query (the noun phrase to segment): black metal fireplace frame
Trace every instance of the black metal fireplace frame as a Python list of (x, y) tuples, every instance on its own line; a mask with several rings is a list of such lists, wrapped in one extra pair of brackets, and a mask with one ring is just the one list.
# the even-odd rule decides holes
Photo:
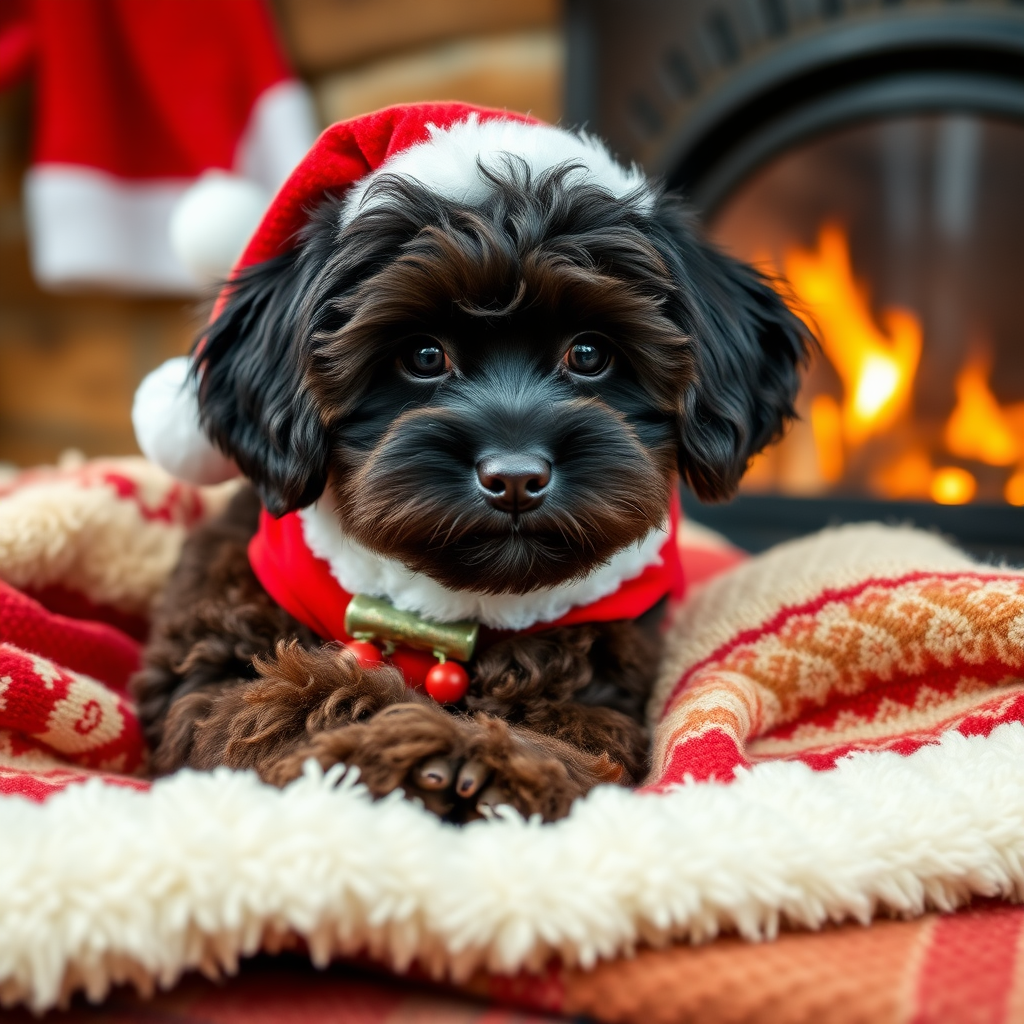
[[(1018, 0), (638, 0), (566, 0), (566, 24), (568, 43), (567, 122), (585, 126), (608, 140), (621, 158), (638, 162), (710, 214), (753, 171), (779, 153), (824, 131), (887, 116), (943, 112), (969, 112), (1024, 122), (1024, 2)], [(1024, 509), (976, 504), (956, 506), (837, 497), (813, 498), (745, 496), (723, 506), (701, 506), (686, 498), (689, 513), (752, 551), (832, 523), (868, 520), (907, 522), (941, 531), (982, 557), (1024, 564)]]
[[(1019, 0), (918, 0), (914, 4), (891, 0), (636, 0), (566, 0), (568, 65), (565, 120), (597, 131), (625, 159), (634, 160), (685, 193), (707, 213), (755, 168), (781, 151), (823, 130), (884, 115), (966, 110), (1017, 119), (1024, 119), (1024, 4)], [(610, 77), (616, 93), (604, 96), (601, 83)], [(670, 19), (681, 39), (659, 27)]]
[(703, 505), (685, 488), (682, 495), (684, 510), (688, 516), (718, 531), (747, 551), (760, 552), (776, 544), (813, 531), (852, 522), (880, 522), (892, 525), (912, 525), (930, 530), (955, 541), (963, 548), (985, 562), (1024, 566), (1024, 510), (1012, 506), (979, 504), (946, 506), (923, 502), (895, 501), (837, 497), (800, 499), (780, 496), (744, 495), (722, 505)]

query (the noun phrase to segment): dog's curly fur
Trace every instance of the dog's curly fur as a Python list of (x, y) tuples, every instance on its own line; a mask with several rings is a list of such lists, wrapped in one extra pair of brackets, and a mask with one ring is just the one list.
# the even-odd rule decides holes
[[(660, 525), (680, 474), (703, 499), (722, 499), (734, 490), (750, 457), (778, 435), (792, 410), (808, 333), (761, 276), (703, 243), (685, 206), (663, 194), (650, 212), (571, 177), (564, 166), (534, 179), (512, 158), (482, 205), (462, 206), (409, 181), (385, 176), (373, 186), (382, 201), (340, 227), (340, 202), (328, 201), (316, 212), (296, 249), (240, 274), (221, 313), (202, 336), (201, 409), (205, 428), (252, 482), (222, 518), (191, 537), (163, 604), (135, 689), (158, 773), (183, 765), (251, 767), (277, 785), (297, 776), (305, 758), (356, 765), (374, 795), (401, 788), (450, 820), (465, 821), (500, 801), (549, 819), (564, 815), (574, 798), (600, 782), (636, 783), (644, 774), (647, 746), (643, 714), (659, 655), (658, 608), (636, 622), (610, 622), (515, 635), (487, 646), (471, 665), (471, 691), (454, 713), (406, 689), (394, 668), (361, 669), (349, 653), (323, 641), (273, 603), (249, 567), (246, 550), (261, 504), (276, 516), (327, 499), (347, 537), (454, 590), (519, 595), (584, 577)], [(553, 468), (544, 501), (526, 511), (496, 507), (477, 483), (482, 458), (492, 453), (541, 453)], [(599, 373), (578, 371), (569, 356), (577, 350), (601, 354)], [(410, 359), (425, 351), (445, 364), (423, 376)]]

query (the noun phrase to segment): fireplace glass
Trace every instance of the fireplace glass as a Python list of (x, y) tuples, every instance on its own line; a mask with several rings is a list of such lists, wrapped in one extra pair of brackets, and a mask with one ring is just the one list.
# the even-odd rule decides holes
[(821, 345), (810, 366), (797, 406), (801, 417), (780, 444), (755, 460), (742, 486), (747, 494), (874, 498), (954, 504), (1024, 504), (1024, 125), (966, 113), (893, 118), (840, 129), (806, 142), (765, 164), (716, 209), (710, 221), (710, 234), (723, 247), (781, 280), (793, 308), (813, 325)]

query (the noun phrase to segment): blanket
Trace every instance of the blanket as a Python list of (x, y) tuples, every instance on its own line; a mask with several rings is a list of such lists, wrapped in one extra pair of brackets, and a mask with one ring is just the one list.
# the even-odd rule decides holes
[(84, 461), (71, 455), (62, 465), (0, 476), (0, 794), (16, 794), (37, 798), (99, 772), (111, 783), (134, 785), (144, 760), (144, 741), (127, 692), (128, 679), (137, 668), (150, 610), (177, 560), (187, 531), (223, 507), (230, 492), (224, 488), (199, 489), (176, 481), (140, 458)]
[[(552, 826), (509, 813), (459, 829), (396, 797), (374, 803), (343, 765), (322, 773), (315, 767), (282, 792), (244, 772), (184, 773), (151, 784), (141, 777), (142, 743), (125, 685), (150, 610), (190, 528), (223, 506), (228, 492), (179, 485), (142, 460), (108, 460), (16, 475), (0, 486), (0, 1000), (45, 1009), (80, 989), (96, 1000), (128, 980), (145, 993), (173, 983), (184, 970), (234, 971), (240, 957), (301, 944), (318, 965), (353, 954), (538, 1008), (586, 1012), (601, 1020), (655, 1020), (639, 998), (680, 977), (659, 999), (674, 1006), (712, 977), (705, 969), (729, 943), (762, 955), (761, 994), (775, 989), (780, 951), (807, 937), (824, 950), (841, 923), (895, 915), (919, 920), (856, 934), (883, 937), (978, 898), (1018, 900), (1024, 892), (1024, 795), (1019, 768), (1024, 751), (1024, 574), (977, 564), (936, 536), (870, 524), (827, 531), (749, 559), (692, 525), (681, 534), (692, 590), (668, 626), (668, 651), (650, 708), (655, 750), (650, 778), (639, 792), (601, 786)], [(1008, 926), (998, 999), (1009, 1006), (1021, 917), (995, 903)], [(616, 976), (624, 987), (617, 1000), (599, 994)], [(725, 934), (703, 952), (678, 945)], [(905, 994), (911, 967), (891, 983)], [(782, 935), (770, 947), (741, 944)]]

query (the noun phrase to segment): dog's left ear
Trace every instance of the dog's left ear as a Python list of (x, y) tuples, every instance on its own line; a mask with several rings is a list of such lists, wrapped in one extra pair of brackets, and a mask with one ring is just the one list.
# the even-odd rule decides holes
[(199, 403), (201, 422), (210, 439), (237, 464), (256, 489), (267, 511), (276, 516), (312, 503), (319, 497), (326, 483), (329, 445), (317, 408), (304, 381), (306, 358), (303, 299), (311, 291), (317, 263), (298, 249), (243, 270), (230, 284), (218, 316), (204, 331), (197, 345), (196, 359), (200, 374)]
[(666, 263), (674, 286), (665, 310), (691, 344), (692, 378), (681, 385), (678, 419), (679, 439), (678, 456), (680, 473), (701, 500), (724, 500), (733, 494), (752, 456), (778, 437), (795, 412), (793, 404), (800, 384), (800, 371), (814, 342), (808, 328), (787, 306), (762, 273), (726, 255), (703, 239), (692, 213), (677, 197), (661, 196), (652, 214), (653, 240)]

